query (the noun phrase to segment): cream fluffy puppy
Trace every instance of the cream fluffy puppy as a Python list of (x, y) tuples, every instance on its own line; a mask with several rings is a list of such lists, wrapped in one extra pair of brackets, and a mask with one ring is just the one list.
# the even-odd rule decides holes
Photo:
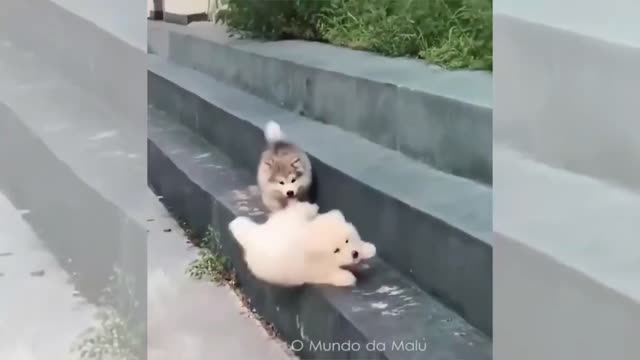
[(327, 284), (337, 286), (354, 286), (357, 278), (346, 267), (355, 265), (374, 256), (377, 250), (373, 244), (362, 241), (355, 227), (346, 221), (342, 213), (336, 209), (323, 214), (318, 214), (318, 206), (305, 202), (291, 203), (284, 209), (275, 213), (263, 224), (257, 224), (246, 217), (238, 217), (229, 224), (229, 229), (244, 250), (244, 256), (250, 271), (258, 278), (269, 283), (282, 286), (298, 286), (306, 283), (315, 284)]

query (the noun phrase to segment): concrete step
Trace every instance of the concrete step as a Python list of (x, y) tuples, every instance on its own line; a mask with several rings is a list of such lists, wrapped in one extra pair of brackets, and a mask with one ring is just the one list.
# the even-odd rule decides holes
[(93, 92), (69, 78), (62, 72), (44, 61), (39, 52), (19, 49), (11, 43), (0, 48), (0, 101), (13, 111), (26, 131), (41, 140), (56, 157), (71, 168), (82, 180), (126, 212), (142, 225), (145, 221), (141, 219), (146, 172), (145, 152), (146, 130), (142, 120), (137, 120), (106, 96)]
[(211, 146), (209, 141), (180, 124), (173, 116), (151, 107), (149, 111), (149, 141), (148, 145), (149, 183), (175, 217), (185, 221), (197, 233), (203, 236), (210, 225), (218, 231), (220, 244), (224, 252), (232, 261), (243, 292), (251, 301), (251, 305), (268, 321), (273, 323), (287, 342), (298, 350), (297, 354), (303, 358), (338, 359), (398, 359), (487, 360), (492, 358), (490, 340), (454, 312), (445, 307), (384, 261), (376, 258), (369, 272), (363, 274), (357, 287), (349, 289), (320, 286), (308, 286), (292, 289), (277, 288), (258, 281), (248, 272), (237, 244), (227, 229), (228, 223), (237, 216), (244, 215), (261, 222), (266, 218), (254, 185), (255, 175), (233, 161), (218, 149)]
[(443, 173), (336, 127), (315, 122), (280, 108), (195, 71), (178, 66), (151, 55), (148, 94), (150, 104), (200, 134), (211, 143), (230, 156), (237, 165), (254, 173), (264, 142), (262, 129), (268, 120), (276, 119), (291, 139), (302, 146), (311, 156), (317, 179), (317, 202), (323, 209), (340, 208), (358, 227), (363, 237), (377, 245), (380, 256), (427, 291), (441, 299), (474, 325), (490, 335), (492, 312), (491, 294), (492, 260), (491, 237), (491, 189), (475, 182)]
[[(140, 321), (144, 321), (147, 311), (135, 311), (133, 303), (141, 304), (146, 295), (146, 266), (142, 259), (146, 260), (146, 230), (119, 207), (105, 197), (76, 174), (73, 168), (66, 164), (8, 108), (0, 102), (0, 139), (0, 189), (14, 206), (24, 211), (23, 218), (52, 254), (61, 268), (68, 274), (73, 285), (82, 297), (95, 304), (104, 304), (103, 297), (107, 288), (114, 297), (106, 300), (108, 304)], [(131, 287), (126, 289), (113, 281), (117, 269), (128, 275)], [(142, 305), (138, 310), (146, 308)]]
[(504, 145), (495, 144), (496, 179), (495, 216), (494, 294), (497, 311), (494, 321), (496, 340), (495, 347), (497, 353), (506, 359), (631, 359), (640, 356), (640, 345), (636, 339), (640, 329), (640, 194), (590, 177), (551, 167)]
[[(0, 14), (0, 46), (13, 46), (37, 54), (36, 58), (46, 61), (46, 67), (54, 68), (56, 72), (73, 81), (89, 92), (93, 92), (103, 99), (107, 99), (116, 107), (123, 109), (126, 114), (134, 114), (130, 117), (111, 118), (111, 123), (120, 128), (134, 128), (138, 132), (144, 132), (143, 122), (130, 120), (146, 118), (145, 95), (146, 40), (145, 23), (133, 14), (140, 14), (145, 12), (143, 3), (133, 4), (124, 0), (113, 1), (108, 4), (92, 3), (80, 0), (32, 0), (28, 2), (20, 0), (3, 0), (3, 10)], [(24, 22), (32, 17), (36, 8), (39, 21)]]
[[(554, 167), (562, 168), (640, 191), (640, 150), (637, 94), (640, 82), (640, 23), (637, 19), (640, 3), (634, 0), (622, 0), (613, 8), (601, 2), (585, 3), (579, 14), (573, 14), (574, 6), (567, 3), (566, 9), (557, 9), (554, 0), (525, 2), (520, 6), (508, 1), (497, 1), (494, 7), (494, 51), (500, 62), (495, 68), (496, 107), (500, 108), (494, 119), (495, 139)], [(580, 54), (580, 66), (576, 66), (576, 54)], [(616, 21), (602, 21), (598, 19), (616, 19)]]
[(179, 64), (196, 69), (260, 97), (270, 102), (323, 123), (335, 125), (385, 147), (396, 150), (445, 172), (490, 184), (492, 180), (492, 75), (484, 72), (447, 71), (419, 60), (386, 57), (315, 42), (291, 41), (263, 42), (229, 38), (224, 27), (206, 23), (186, 27), (158, 22), (149, 22), (149, 49)]

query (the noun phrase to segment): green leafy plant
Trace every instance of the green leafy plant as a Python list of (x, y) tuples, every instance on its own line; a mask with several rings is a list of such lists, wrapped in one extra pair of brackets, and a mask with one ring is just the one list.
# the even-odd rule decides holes
[(289, 39), (293, 38), (315, 40), (320, 40), (321, 36), (315, 25), (316, 18), (326, 4), (326, 1), (308, 0), (279, 0), (275, 1), (253, 0), (227, 0), (227, 9), (222, 9), (217, 12), (215, 18), (216, 22), (222, 22), (228, 24), (237, 34), (274, 40), (279, 39)]
[(220, 243), (220, 236), (219, 232), (210, 226), (205, 237), (199, 241), (195, 242), (199, 248), (198, 253), (198, 258), (191, 262), (187, 269), (187, 273), (192, 277), (199, 280), (207, 280), (219, 284), (229, 279), (231, 266), (229, 259), (223, 255)]

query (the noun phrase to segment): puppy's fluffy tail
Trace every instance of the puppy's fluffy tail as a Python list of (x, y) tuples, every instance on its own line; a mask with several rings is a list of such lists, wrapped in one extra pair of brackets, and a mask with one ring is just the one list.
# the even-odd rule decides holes
[(229, 223), (228, 228), (240, 245), (244, 248), (248, 247), (249, 238), (247, 235), (257, 224), (250, 219), (246, 217), (238, 217)]
[(265, 137), (267, 142), (270, 143), (274, 143), (279, 141), (283, 141), (285, 137), (283, 133), (279, 124), (273, 121), (269, 121), (266, 125), (264, 131)]

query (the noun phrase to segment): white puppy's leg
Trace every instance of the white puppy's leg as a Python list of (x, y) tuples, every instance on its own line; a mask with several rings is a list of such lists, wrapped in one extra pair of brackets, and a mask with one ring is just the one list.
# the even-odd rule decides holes
[(229, 223), (228, 227), (230, 231), (236, 239), (240, 244), (242, 246), (246, 248), (248, 239), (247, 234), (256, 227), (259, 226), (250, 219), (242, 216), (243, 217), (238, 217)]
[(341, 287), (345, 287), (354, 286), (356, 283), (356, 278), (350, 271), (339, 269), (331, 273), (330, 273), (326, 281), (328, 284)]
[(300, 202), (302, 203), (297, 203), (298, 205), (302, 207), (301, 211), (304, 215), (305, 218), (309, 220), (313, 219), (318, 213), (319, 211), (319, 207), (317, 204), (313, 204), (308, 202)]
[(287, 208), (287, 210), (292, 216), (306, 220), (312, 220), (318, 213), (319, 209), (318, 205), (305, 202), (292, 202)]

